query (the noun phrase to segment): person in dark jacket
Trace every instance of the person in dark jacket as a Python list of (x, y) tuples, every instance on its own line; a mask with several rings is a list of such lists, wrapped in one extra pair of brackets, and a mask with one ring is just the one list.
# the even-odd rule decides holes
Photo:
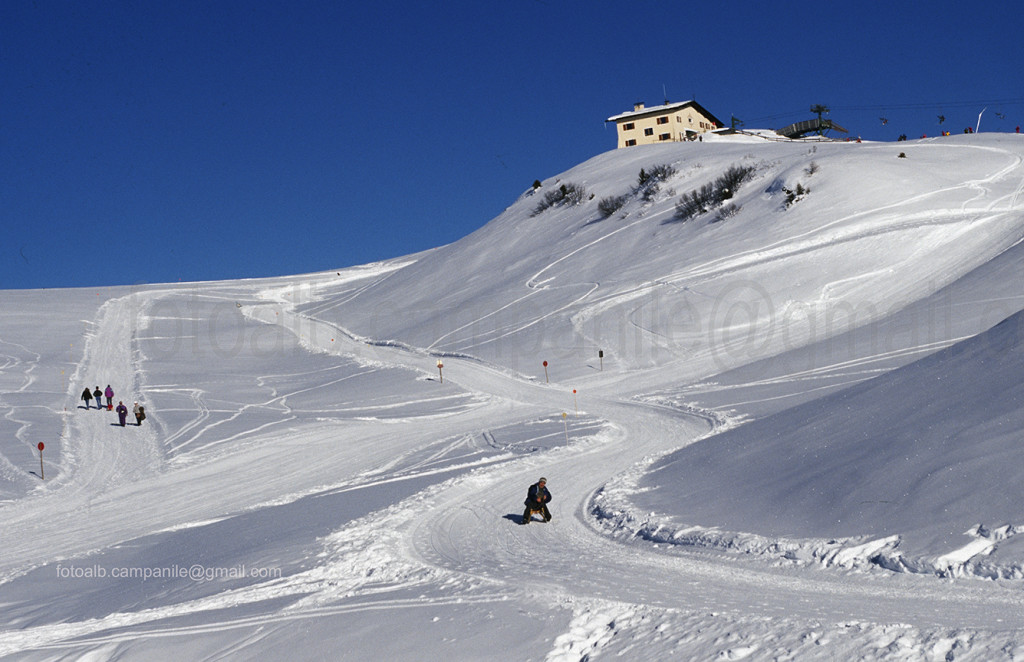
[(85, 401), (85, 408), (90, 410), (91, 401), (93, 397), (91, 390), (86, 387), (81, 396), (81, 399)]
[(137, 402), (134, 402), (133, 412), (137, 422), (137, 426), (141, 426), (142, 422), (146, 418), (145, 411), (144, 407)]
[(126, 424), (126, 420), (128, 412), (127, 407), (120, 400), (119, 403), (115, 410), (118, 416), (120, 424), (123, 428)]
[(534, 512), (539, 512), (543, 517), (543, 521), (548, 522), (551, 520), (551, 515), (547, 506), (552, 497), (546, 486), (546, 478), (541, 477), (538, 482), (529, 487), (527, 498), (524, 502), (526, 508), (523, 517), (522, 524), (528, 524)]

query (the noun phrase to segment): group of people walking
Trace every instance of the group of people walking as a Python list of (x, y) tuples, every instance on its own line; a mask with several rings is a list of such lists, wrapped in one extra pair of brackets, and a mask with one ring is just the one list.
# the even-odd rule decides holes
[[(91, 400), (95, 400), (97, 409), (104, 409), (103, 398), (107, 399), (105, 407), (108, 411), (115, 411), (118, 416), (119, 422), (122, 427), (126, 425), (128, 413), (128, 408), (124, 405), (123, 401), (119, 401), (115, 408), (113, 404), (113, 399), (115, 394), (109, 383), (102, 392), (98, 384), (93, 391), (88, 386), (84, 390), (80, 398), (85, 402), (85, 409), (91, 409)], [(145, 408), (135, 401), (132, 411), (136, 419), (136, 425), (141, 427), (142, 421), (146, 419)]]

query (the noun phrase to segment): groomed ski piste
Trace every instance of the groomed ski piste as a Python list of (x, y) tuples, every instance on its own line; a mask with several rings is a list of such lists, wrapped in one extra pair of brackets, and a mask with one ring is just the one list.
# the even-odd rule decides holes
[[(897, 143), (771, 142), (750, 134), (610, 151), (527, 190), (498, 217), (458, 243), (376, 264), (271, 279), (0, 293), (0, 531), (0, 659), (21, 660), (987, 660), (1024, 660), (1024, 320), (1024, 139), (1017, 135), (976, 134)], [(148, 420), (121, 428), (113, 412), (83, 407), (81, 389), (109, 384), (124, 404), (144, 403)], [(680, 219), (679, 202), (734, 168), (747, 173), (726, 199)], [(551, 522), (520, 523), (526, 490), (543, 475), (553, 495)], [(556, 192), (583, 190), (575, 204)], [(641, 185), (639, 170), (659, 176)]]

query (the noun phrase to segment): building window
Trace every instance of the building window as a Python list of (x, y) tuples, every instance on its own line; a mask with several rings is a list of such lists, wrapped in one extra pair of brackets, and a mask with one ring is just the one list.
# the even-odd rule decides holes
[(680, 116), (676, 116), (677, 122), (677, 123), (681, 123), (682, 121), (682, 117)]
[(627, 123), (623, 125), (623, 130), (631, 130), (635, 128), (635, 127), (634, 123)]
[(653, 128), (646, 128), (644, 131), (644, 135), (647, 136), (651, 136), (655, 133)]
[(635, 146), (638, 142), (634, 139), (630, 139), (625, 141), (625, 146)]
[(671, 139), (669, 133), (659, 134), (659, 140), (662, 141), (667, 141)]
[(666, 124), (670, 121), (668, 117), (658, 117), (657, 120), (657, 124), (661, 125), (662, 124)]

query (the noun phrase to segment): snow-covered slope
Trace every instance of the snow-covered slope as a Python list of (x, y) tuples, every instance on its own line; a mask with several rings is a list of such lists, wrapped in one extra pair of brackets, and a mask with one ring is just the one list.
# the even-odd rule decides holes
[[(528, 190), (497, 218), (459, 242), (381, 264), (278, 279), (85, 290), (0, 292), (0, 407), (1, 656), (7, 659), (597, 659), (1023, 659), (1024, 508), (1015, 496), (1024, 468), (1017, 438), (1022, 420), (1021, 243), (1024, 232), (1024, 139), (980, 134), (893, 144), (774, 142), (743, 135), (607, 152)], [(150, 412), (144, 425), (121, 428), (112, 413), (82, 407), (81, 389), (109, 383), (127, 404), (140, 400)], [(724, 204), (683, 220), (676, 204), (730, 171), (745, 173)], [(543, 474), (555, 496), (550, 524), (519, 525), (525, 488)], [(582, 192), (578, 204), (556, 204), (562, 188)], [(641, 187), (639, 171), (659, 174)]]
[[(684, 359), (686, 376), (710, 374), (871, 321), (930, 293), (992, 258), (1020, 239), (1020, 155), (1012, 138), (976, 138), (908, 144), (800, 143), (735, 143), (731, 139), (606, 152), (524, 195), (495, 220), (459, 242), (441, 248), (327, 313), (368, 338), (387, 333), (413, 346), (469, 354), (510, 366), (558, 357), (570, 375), (578, 374), (599, 347), (611, 351), (622, 370)], [(743, 184), (729, 203), (735, 214), (719, 223), (717, 210), (683, 223), (673, 218), (679, 197), (717, 179), (729, 167), (752, 167), (752, 179)], [(642, 168), (649, 169), (665, 164), (676, 170), (648, 200), (633, 194), (615, 215), (602, 221), (597, 204), (605, 197), (629, 194)], [(586, 187), (585, 201), (580, 206), (556, 207), (535, 216), (529, 215), (546, 193), (566, 183)], [(403, 323), (386, 331), (375, 328), (389, 306), (411, 312)], [(787, 208), (785, 191), (800, 185), (811, 191)]]

